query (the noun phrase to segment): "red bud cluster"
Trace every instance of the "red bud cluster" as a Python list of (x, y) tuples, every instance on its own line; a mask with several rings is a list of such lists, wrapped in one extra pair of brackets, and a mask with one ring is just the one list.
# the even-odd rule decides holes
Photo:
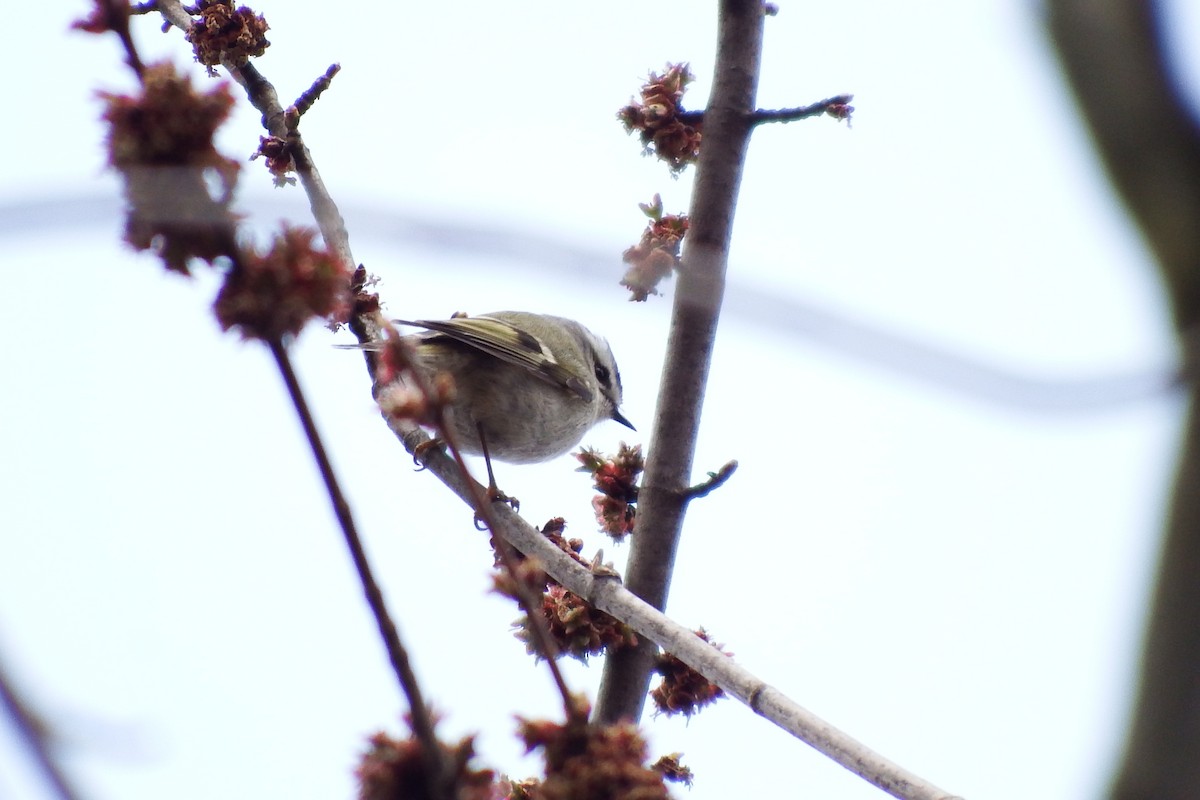
[(669, 64), (662, 74), (651, 73), (647, 83), (641, 88), (641, 102), (633, 101), (618, 112), (618, 117), (628, 133), (638, 132), (646, 153), (652, 153), (667, 162), (673, 172), (679, 173), (689, 164), (697, 160), (702, 137), (698, 123), (692, 124), (683, 121), (680, 116), (683, 112), (681, 101), (687, 85), (694, 79), (687, 64)]
[[(534, 591), (542, 596), (542, 610), (547, 630), (557, 646), (559, 653), (586, 662), (589, 656), (597, 655), (609, 648), (635, 647), (638, 640), (630, 627), (607, 613), (595, 608), (584, 599), (566, 589), (551, 578), (533, 561), (526, 559), (521, 562), (517, 578), (527, 583)], [(579, 555), (584, 543), (577, 539), (566, 540), (562, 533), (566, 525), (560, 517), (549, 521), (542, 529), (542, 534), (581, 564), (590, 568), (591, 564)], [(517, 638), (526, 643), (527, 650), (531, 653), (538, 652), (527, 618), (523, 618), (515, 623)], [(512, 578), (502, 572), (495, 577), (496, 590), (508, 596), (516, 598), (516, 588), (511, 585)]]
[[(169, 269), (188, 274), (190, 258), (211, 261), (236, 252), (235, 218), (229, 207), (239, 167), (237, 163), (220, 155), (213, 145), (214, 132), (227, 118), (235, 101), (225, 83), (204, 94), (196, 91), (188, 77), (179, 75), (169, 62), (145, 67), (139, 95), (100, 93), (105, 103), (103, 118), (109, 125), (107, 144), (109, 164), (123, 175), (128, 208), (125, 240), (139, 250), (154, 249)], [(211, 183), (220, 184), (215, 197)]]
[(601, 493), (593, 498), (593, 506), (601, 531), (609, 535), (615, 541), (620, 542), (634, 530), (638, 493), (637, 478), (645, 467), (640, 445), (629, 446), (622, 443), (616, 456), (607, 456), (589, 448), (585, 448), (575, 455), (582, 465), (577, 471), (591, 473), (594, 480), (594, 488)]
[(193, 47), (196, 60), (209, 70), (210, 75), (215, 75), (214, 67), (226, 60), (238, 65), (244, 64), (249, 58), (263, 55), (270, 43), (264, 36), (269, 27), (262, 15), (257, 15), (246, 6), (234, 7), (232, 0), (200, 0), (197, 8), (200, 18), (194, 22), (186, 37)]
[(622, 256), (624, 262), (630, 265), (620, 284), (632, 291), (631, 301), (644, 302), (650, 294), (658, 294), (657, 285), (679, 266), (681, 244), (690, 224), (686, 214), (672, 215), (663, 214), (662, 198), (656, 194), (650, 204), (638, 204), (651, 222), (644, 231), (638, 244), (627, 249)]
[[(663, 653), (657, 657), (656, 670), (663, 679), (650, 695), (659, 712), (668, 715), (682, 714), (689, 717), (705, 706), (724, 696), (724, 690), (671, 654)], [(712, 641), (706, 631), (702, 628), (696, 631), (696, 635), (727, 656), (733, 655), (723, 650), (723, 646)]]
[(451, 774), (431, 777), (428, 773), (428, 760), (423, 757), (422, 744), (414, 737), (395, 739), (382, 731), (370, 737), (368, 750), (363, 755), (355, 772), (359, 785), (359, 800), (407, 800), (430, 797), (428, 786), (433, 785), (441, 786), (450, 781), (444, 796), (464, 800), (493, 800), (494, 771), (473, 769), (469, 765), (474, 756), (473, 737), (467, 737), (453, 745), (442, 745), (444, 763), (449, 766)]
[(645, 765), (647, 745), (633, 724), (589, 725), (585, 714), (562, 724), (520, 719), (520, 734), (529, 750), (543, 750), (546, 778), (529, 796), (541, 800), (669, 800), (663, 774)]
[(349, 312), (351, 272), (336, 256), (313, 243), (317, 233), (311, 229), (285, 226), (266, 253), (246, 252), (229, 273), (213, 305), (222, 329), (238, 328), (243, 337), (274, 341), (298, 334), (305, 324), (316, 316), (344, 322)]

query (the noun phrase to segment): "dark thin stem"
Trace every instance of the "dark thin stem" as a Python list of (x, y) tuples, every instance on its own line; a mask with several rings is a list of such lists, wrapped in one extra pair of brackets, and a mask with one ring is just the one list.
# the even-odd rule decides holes
[(471, 487), (477, 515), (485, 524), (491, 535), (505, 571), (510, 575), (517, 594), (518, 601), (529, 620), (538, 650), (546, 662), (556, 687), (562, 697), (566, 719), (572, 719), (576, 713), (571, 694), (557, 660), (559, 652), (547, 628), (541, 600), (524, 581), (520, 579), (519, 567), (514, 548), (497, 532), (498, 526), (482, 486), (470, 476), (461, 453), (455, 447), (451, 452), (456, 463)]
[[(804, 106), (780, 109), (757, 109), (748, 113), (748, 121), (753, 125), (776, 122), (785, 123), (827, 114), (840, 119), (848, 119), (854, 109), (850, 104), (853, 99), (853, 94), (841, 94)], [(706, 111), (684, 111), (677, 115), (679, 120), (690, 125), (699, 126), (704, 123)]]
[(432, 783), (430, 797), (439, 797), (443, 780), (450, 774), (444, 763), (442, 751), (435, 734), (432, 720), (395, 625), (387, 609), (380, 587), (374, 578), (348, 503), (344, 497), (283, 343), (272, 341), (269, 346), (299, 418), (317, 464), (360, 580), (368, 604), (374, 616), (392, 667), (402, 690), (409, 702), (413, 732), (422, 747), (422, 754)]
[[(443, 439), (470, 492), (477, 520), (482, 520), (491, 536), (504, 568), (511, 578), (517, 594), (518, 603), (527, 616), (537, 649), (545, 661), (563, 701), (565, 718), (569, 720), (576, 716), (576, 707), (557, 660), (559, 652), (545, 621), (542, 601), (520, 577), (519, 566), (513, 546), (498, 533), (498, 526), (488, 495), (496, 487), (491, 465), (488, 458), (489, 487), (485, 490), (471, 475), (445, 418), (445, 409), (439, 406), (435, 412), (435, 425), (439, 438)], [(431, 390), (423, 376), (415, 371), (414, 377), (420, 390), (432, 397)]]
[(756, 125), (765, 123), (778, 122), (785, 123), (827, 114), (840, 119), (847, 119), (854, 108), (848, 104), (854, 99), (852, 94), (839, 95), (805, 106), (781, 109), (757, 109), (750, 116), (751, 123)]
[(0, 700), (13, 723), (20, 737), (26, 744), (46, 779), (60, 800), (78, 800), (79, 796), (70, 784), (64, 773), (52, 754), (43, 726), (20, 698), (13, 686), (11, 679), (0, 664)]
[(105, 10), (108, 26), (117, 35), (121, 42), (126, 55), (126, 63), (135, 73), (140, 81), (144, 76), (145, 69), (132, 38), (130, 23), (130, 17), (133, 10), (128, 5), (126, 0), (105, 0)]

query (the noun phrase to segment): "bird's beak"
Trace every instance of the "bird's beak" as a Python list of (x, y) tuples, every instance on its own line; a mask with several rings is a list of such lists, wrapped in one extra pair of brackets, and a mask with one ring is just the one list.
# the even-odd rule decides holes
[(632, 430), (636, 431), (636, 429), (632, 423), (621, 413), (619, 409), (614, 409), (611, 416), (611, 419), (627, 427)]

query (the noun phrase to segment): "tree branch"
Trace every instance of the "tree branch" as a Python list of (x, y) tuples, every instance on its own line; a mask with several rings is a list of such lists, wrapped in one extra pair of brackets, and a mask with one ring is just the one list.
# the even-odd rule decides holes
[[(767, 123), (786, 123), (828, 114), (838, 119), (849, 119), (854, 109), (849, 105), (853, 98), (849, 93), (831, 97), (806, 106), (778, 109), (756, 109), (749, 114), (749, 121), (755, 125)], [(704, 123), (705, 111), (685, 111), (677, 115), (679, 120), (693, 126), (699, 126)]]
[[(793, 702), (639, 597), (604, 570), (588, 571), (504, 504), (491, 504), (491, 530), (529, 558), (535, 559), (556, 581), (597, 608), (628, 624), (641, 636), (667, 650), (765, 718), (895, 797), (916, 800), (954, 800), (958, 799), (876, 753)], [(674, 430), (662, 419), (680, 413), (680, 409), (663, 400), (655, 424), (671, 433), (666, 440), (683, 445), (665, 471), (674, 478), (670, 488), (661, 481), (650, 489), (670, 513), (677, 514), (676, 531), (687, 499), (695, 429), (720, 302), (733, 209), (749, 127), (744, 109), (753, 107), (753, 79), (742, 78), (721, 81), (721, 97), (741, 96), (735, 107), (718, 116), (717, 131), (727, 125), (733, 130), (710, 137), (711, 159), (725, 162), (709, 169), (706, 180), (698, 181), (694, 206), (702, 209), (701, 235), (694, 239), (676, 297), (677, 324), (672, 337), (691, 369), (676, 369), (672, 382), (692, 392), (683, 396), (694, 398), (689, 424)], [(760, 35), (762, 7), (758, 2), (726, 2), (736, 7), (730, 14), (740, 17), (722, 37), (726, 69), (741, 71), (747, 65), (736, 54), (746, 55), (743, 37)], [(472, 479), (444, 450), (432, 449), (423, 452), (423, 467), (475, 510), (484, 487)], [(385, 413), (385, 421), (410, 454), (431, 439), (414, 421)], [(382, 342), (384, 322), (377, 309), (352, 316), (349, 326), (360, 342)], [(377, 354), (366, 348), (363, 355), (377, 394)], [(647, 690), (644, 684), (636, 699), (640, 708)], [(645, 517), (644, 493), (638, 533)], [(749, 63), (757, 65), (756, 47)]]
[[(288, 125), (288, 115), (280, 103), (274, 86), (261, 75), (252, 63), (237, 64), (225, 62), (223, 66), (229, 74), (246, 92), (249, 100), (262, 115), (263, 126), (271, 135), (287, 141), (314, 218), (326, 244), (347, 266), (356, 264), (350, 248), (348, 233), (338, 207), (328, 191), (298, 130)], [(184, 9), (180, 0), (158, 0), (158, 10), (170, 24), (185, 32), (189, 31), (193, 19)]]
[(1186, 330), (1200, 323), (1200, 189), (1200, 130), (1171, 76), (1162, 35), (1160, 4), (1141, 0), (1053, 0), (1049, 4), (1049, 30), (1068, 79), (1111, 180), (1157, 258), (1169, 292), (1177, 330)]
[[(433, 799), (448, 796), (452, 771), (435, 733), (433, 717), (427, 705), (379, 586), (374, 576), (350, 509), (335, 474), (285, 347), (281, 341), (274, 339), (268, 345), (288, 392), (317, 465), (389, 660), (402, 692), (408, 701), (413, 734), (421, 744), (421, 758), (425, 766), (428, 792)], [(326, 244), (347, 265), (354, 263), (345, 226), (335, 203), (325, 187), (297, 128), (299, 113), (287, 114), (279, 103), (274, 86), (249, 63), (235, 64), (226, 60), (223, 65), (233, 78), (246, 89), (250, 101), (262, 114), (263, 126), (274, 136), (286, 138), (312, 210)], [(185, 32), (191, 28), (192, 19), (178, 0), (159, 0), (157, 6), (164, 19)], [(304, 96), (310, 105), (336, 72), (336, 64)]]
[[(658, 500), (665, 535), (655, 547), (668, 547), (672, 561), (688, 493), (693, 444), (722, 295), (733, 211), (750, 127), (764, 8), (759, 0), (723, 0), (718, 75), (706, 125), (708, 155), (703, 155), (693, 203), (693, 228), (677, 295), (672, 340), (669, 384), (684, 390), (689, 403), (677, 408), (664, 399), (657, 413), (655, 441), (662, 441), (665, 456), (645, 489)], [(626, 622), (644, 637), (658, 643), (768, 719), (896, 797), (918, 800), (950, 800), (950, 795), (891, 762), (811, 714), (633, 594), (612, 577), (587, 571), (506, 506), (493, 504), (494, 531), (530, 558), (536, 558), (559, 583), (599, 608)], [(284, 118), (272, 88), (251, 66), (228, 66), (264, 115), (264, 123), (273, 134), (293, 138), (300, 144), (294, 156), (327, 243), (352, 264), (343, 225), (295, 129), (276, 129)], [(477, 506), (481, 488), (445, 452), (430, 450), (423, 456), (428, 469), (472, 507)], [(415, 423), (396, 417), (384, 417), (410, 452), (429, 439)], [(356, 316), (350, 326), (362, 342), (382, 340), (378, 312)], [(300, 397), (281, 345), (272, 348), (294, 398)], [(659, 591), (665, 604), (667, 562), (661, 583), (647, 582), (651, 591)], [(312, 430), (309, 435), (319, 464), (327, 464)], [(302, 422), (310, 429), (312, 419), (301, 407), (303, 400), (297, 400)], [(163, 0), (164, 12), (181, 8), (175, 0)], [(374, 378), (375, 355), (367, 352), (367, 364)], [(330, 491), (340, 517), (342, 507), (335, 488)]]
[[(599, 609), (630, 625), (639, 635), (658, 644), (768, 720), (895, 797), (910, 800), (957, 800), (954, 796), (892, 762), (805, 709), (696, 636), (693, 632), (634, 595), (609, 573), (589, 571), (556, 546), (505, 504), (492, 504), (497, 533), (527, 557), (534, 558), (558, 582)], [(439, 450), (427, 451), (425, 467), (470, 506), (474, 492), (484, 487), (464, 477), (450, 455)], [(387, 423), (409, 451), (429, 438), (414, 423), (390, 418)]]
[(751, 121), (754, 125), (769, 123), (786, 123), (823, 115), (827, 114), (841, 120), (849, 120), (854, 108), (850, 105), (854, 95), (842, 94), (805, 106), (780, 109), (757, 109), (751, 116)]
[[(1157, 259), (1177, 330), (1183, 339), (1186, 373), (1195, 374), (1195, 340), (1200, 321), (1200, 128), (1172, 79), (1163, 33), (1162, 4), (1133, 0), (1050, 0), (1047, 24), (1068, 80), (1114, 186)], [(1200, 796), (1200, 686), (1195, 677), (1200, 659), (1200, 458), (1200, 405), (1194, 385), (1145, 641), (1137, 702), (1124, 757), (1110, 794), (1116, 800), (1183, 800)]]
[[(765, 12), (762, 0), (721, 0), (719, 13), (718, 46), (713, 87), (705, 114), (704, 134), (689, 216), (690, 222), (674, 299), (672, 321), (646, 469), (639, 496), (639, 516), (626, 570), (628, 589), (656, 608), (665, 608), (686, 505), (695, 444), (723, 294), (735, 205), (751, 129), (750, 116), (754, 109)], [(641, 718), (655, 655), (654, 643), (645, 640), (636, 647), (607, 656), (595, 714), (601, 722)]]

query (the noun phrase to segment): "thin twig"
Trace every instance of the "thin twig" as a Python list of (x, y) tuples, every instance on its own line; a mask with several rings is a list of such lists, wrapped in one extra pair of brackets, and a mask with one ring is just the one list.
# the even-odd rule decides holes
[[(847, 119), (854, 110), (850, 105), (854, 96), (850, 94), (841, 94), (804, 106), (780, 109), (758, 109), (748, 112), (747, 119), (753, 125), (776, 122), (785, 123), (828, 114), (840, 119)], [(682, 111), (677, 116), (680, 121), (693, 126), (701, 126), (705, 122), (706, 110)]]
[(4, 665), (0, 662), (0, 699), (19, 736), (26, 744), (47, 781), (60, 800), (78, 800), (79, 796), (70, 783), (61, 767), (53, 755), (44, 726), (22, 700), (15, 689), (11, 679), (4, 669)]
[(729, 480), (740, 464), (736, 460), (732, 460), (723, 465), (716, 473), (709, 473), (708, 479), (690, 487), (685, 492), (685, 500), (690, 500), (706, 496)]
[(340, 65), (335, 63), (328, 68), (325, 73), (298, 97), (290, 108), (295, 109), (297, 119), (312, 107), (323, 92), (329, 88), (334, 77), (340, 70)]
[(380, 588), (374, 577), (349, 506), (341, 489), (283, 343), (274, 340), (270, 345), (271, 353), (283, 378), (318, 467), (370, 608), (374, 616), (390, 662), (402, 690), (409, 702), (413, 733), (422, 744), (422, 757), (426, 763), (432, 785), (431, 796), (436, 797), (442, 795), (437, 789), (450, 774), (434, 730), (434, 724), (394, 622), (389, 613)]
[(191, 14), (179, 0), (158, 0), (155, 5), (164, 20), (184, 32), (188, 32), (193, 22)]
[[(275, 88), (249, 61), (243, 64), (224, 63), (223, 66), (233, 79), (243, 87), (249, 100), (262, 115), (263, 126), (271, 135), (287, 141), (315, 220), (327, 246), (346, 264), (356, 264), (349, 243), (349, 236), (339, 209), (324, 184), (309, 152), (298, 130), (288, 128), (286, 111), (280, 103)], [(158, 0), (159, 11), (170, 24), (185, 32), (189, 30), (193, 21), (179, 0)]]
[(751, 123), (755, 125), (776, 122), (785, 123), (827, 114), (840, 119), (848, 119), (854, 108), (850, 105), (854, 95), (848, 94), (842, 94), (805, 106), (781, 109), (757, 109), (750, 116)]
[[(498, 531), (498, 526), (492, 503), (487, 500), (485, 488), (471, 476), (461, 452), (450, 438), (446, 438), (452, 457), (472, 495), (472, 501), (477, 517), (481, 519), (491, 534), (505, 570), (511, 578), (520, 605), (527, 617), (533, 634), (536, 648), (545, 661), (563, 702), (565, 720), (571, 720), (577, 715), (578, 710), (557, 660), (559, 651), (550, 633), (544, 614), (542, 601), (521, 578), (517, 559), (512, 546)], [(438, 434), (445, 439), (450, 430), (445, 420), (444, 410), (439, 410)]]

